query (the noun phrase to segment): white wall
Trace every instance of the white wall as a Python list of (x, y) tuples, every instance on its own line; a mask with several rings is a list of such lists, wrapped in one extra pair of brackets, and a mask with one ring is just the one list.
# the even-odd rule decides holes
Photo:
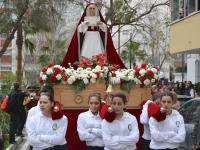
[(199, 72), (200, 68), (200, 62), (199, 64), (200, 59), (198, 54), (191, 54), (187, 56), (187, 79), (188, 81), (192, 81), (192, 83), (195, 83), (200, 82), (200, 70)]
[[(174, 82), (179, 81), (177, 82), (182, 82), (182, 73), (174, 73), (175, 79), (174, 77)], [(184, 73), (184, 76), (183, 81), (187, 81), (187, 73)]]

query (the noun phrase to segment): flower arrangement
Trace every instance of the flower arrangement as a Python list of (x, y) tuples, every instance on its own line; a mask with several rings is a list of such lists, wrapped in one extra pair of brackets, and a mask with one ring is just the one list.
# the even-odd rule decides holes
[(158, 69), (160, 69), (156, 66), (152, 66), (151, 64), (141, 64), (140, 66), (136, 66), (132, 69), (119, 69), (115, 71), (112, 71), (110, 77), (111, 75), (111, 83), (114, 85), (120, 84), (121, 88), (125, 90), (129, 91), (133, 85), (138, 84), (136, 85), (141, 85), (141, 87), (146, 86), (150, 86), (148, 85), (153, 84), (157, 82), (158, 82)]
[(87, 85), (91, 83), (92, 84), (96, 83), (97, 79), (101, 79), (108, 80), (113, 85), (120, 85), (122, 89), (129, 91), (134, 84), (138, 84), (142, 86), (148, 86), (153, 83), (156, 83), (158, 80), (158, 68), (157, 66), (153, 66), (149, 64), (143, 64), (139, 66), (136, 66), (132, 69), (120, 69), (117, 65), (113, 65), (107, 64), (105, 62), (106, 57), (102, 54), (98, 55), (96, 55), (92, 57), (92, 59), (83, 58), (77, 69), (74, 69), (71, 65), (69, 68), (65, 68), (59, 65), (56, 65), (48, 64), (48, 66), (42, 68), (39, 78), (39, 82), (42, 84), (50, 84), (61, 83), (71, 85), (77, 92), (83, 90)]

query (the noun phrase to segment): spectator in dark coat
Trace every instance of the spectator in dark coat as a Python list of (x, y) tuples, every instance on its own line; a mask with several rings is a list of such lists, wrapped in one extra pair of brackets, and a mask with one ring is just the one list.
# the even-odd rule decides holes
[(26, 114), (25, 107), (23, 105), (24, 98), (28, 95), (27, 94), (21, 91), (21, 88), (19, 83), (14, 83), (13, 85), (13, 89), (9, 95), (8, 111), (10, 114), (10, 123), (9, 138), (9, 142), (10, 144), (14, 144), (15, 142), (15, 133), (18, 136), (22, 136), (22, 130), (23, 130), (26, 119)]

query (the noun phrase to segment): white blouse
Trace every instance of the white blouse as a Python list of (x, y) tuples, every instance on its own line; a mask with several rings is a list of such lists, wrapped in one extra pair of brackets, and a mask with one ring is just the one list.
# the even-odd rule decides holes
[(150, 118), (149, 123), (150, 128), (151, 138), (150, 148), (155, 149), (164, 149), (168, 148), (171, 149), (178, 148), (180, 145), (180, 143), (184, 142), (186, 133), (185, 128), (183, 117), (180, 115), (178, 111), (174, 110), (171, 111), (173, 112), (169, 115), (167, 115), (166, 119), (163, 121), (159, 122), (152, 117)]
[(28, 137), (27, 138), (29, 144), (33, 146), (33, 150), (43, 150), (43, 149), (57, 145), (63, 145), (67, 143), (65, 138), (67, 127), (68, 121), (66, 116), (64, 116), (60, 119), (56, 120), (52, 120), (52, 118), (45, 117), (42, 113), (38, 113), (30, 118), (27, 123), (26, 128)]
[(148, 108), (149, 104), (153, 102), (150, 100), (148, 100), (143, 106), (142, 112), (140, 116), (140, 121), (142, 125), (143, 123), (144, 128), (144, 132), (142, 136), (143, 139), (147, 140), (151, 140), (151, 138), (149, 126), (149, 121)]
[(102, 137), (102, 133), (101, 126), (102, 120), (100, 116), (98, 115), (93, 115), (91, 111), (89, 110), (80, 114), (79, 113), (77, 124), (77, 129), (79, 136), (80, 140), (82, 141), (86, 141), (86, 145), (89, 146), (96, 146), (103, 147), (104, 145)]
[(119, 120), (114, 120), (114, 121), (110, 123), (105, 120), (103, 120), (102, 126), (103, 140), (105, 144), (105, 150), (132, 150), (136, 149), (136, 143), (137, 143), (139, 139), (139, 135), (138, 124), (136, 119), (134, 116), (127, 112), (124, 112), (124, 113), (121, 119)]

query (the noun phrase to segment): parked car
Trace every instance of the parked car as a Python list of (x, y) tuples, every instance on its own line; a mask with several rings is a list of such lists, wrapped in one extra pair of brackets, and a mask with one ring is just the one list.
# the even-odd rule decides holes
[(183, 95), (177, 95), (178, 99), (179, 100), (181, 105), (182, 105), (186, 102), (192, 99), (192, 97), (191, 96)]
[(180, 109), (180, 114), (183, 116), (185, 124), (186, 131), (186, 135), (185, 142), (181, 144), (180, 148), (178, 149), (181, 150), (191, 150), (192, 144), (192, 134), (194, 127), (194, 125), (196, 117), (200, 117), (198, 116), (197, 115), (199, 110), (200, 112), (200, 98), (195, 98), (193, 99), (192, 99), (184, 103), (183, 104)]

